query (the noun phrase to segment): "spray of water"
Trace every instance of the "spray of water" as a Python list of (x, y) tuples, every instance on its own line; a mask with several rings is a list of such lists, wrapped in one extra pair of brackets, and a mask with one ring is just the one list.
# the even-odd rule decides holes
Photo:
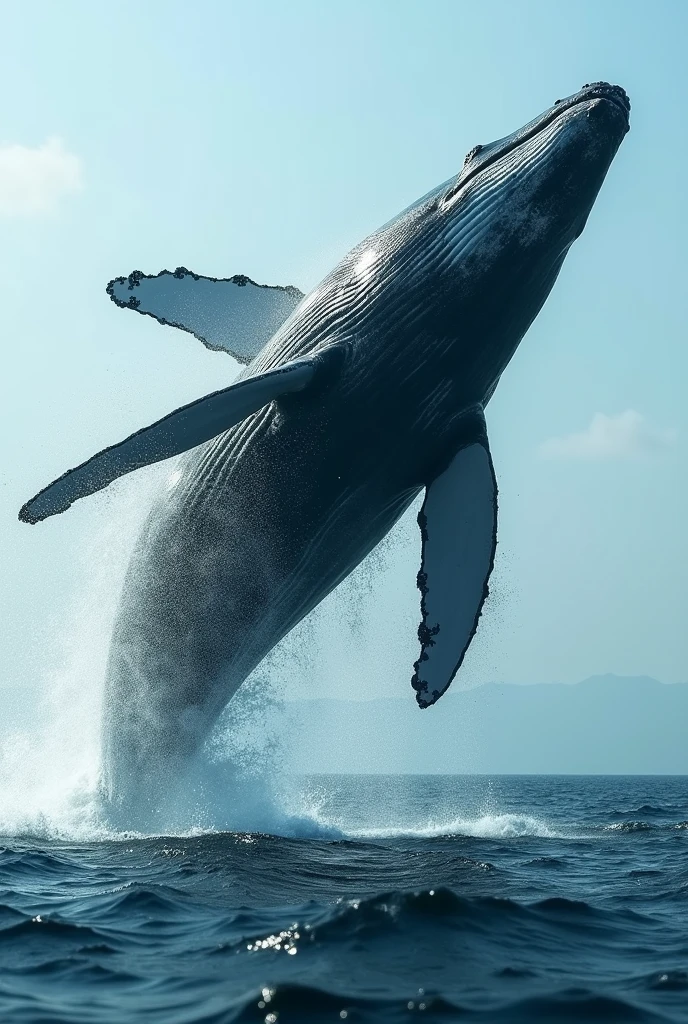
[[(175, 467), (155, 467), (118, 482), (114, 494), (93, 504), (99, 523), (90, 537), (81, 539), (75, 593), (62, 615), (56, 615), (52, 639), (44, 653), (39, 706), (33, 708), (29, 726), (2, 735), (0, 745), (0, 833), (80, 841), (127, 838), (133, 834), (114, 827), (104, 812), (99, 792), (102, 699), (110, 637), (127, 566), (135, 541), (154, 494)], [(289, 739), (281, 734), (280, 665), (294, 668), (294, 658), (278, 652), (249, 679), (223, 716), (184, 787), (177, 795), (164, 831), (182, 834), (222, 830), (334, 835), (339, 833), (297, 811), (286, 812), (284, 765)]]
[[(407, 621), (385, 620), (378, 608), (396, 584), (400, 548), (406, 550), (417, 541), (413, 521), (400, 524), (395, 537), (383, 544), (353, 575), (261, 664), (230, 703), (183, 787), (176, 791), (162, 829), (167, 834), (195, 834), (212, 831), (261, 832), (292, 836), (321, 838), (462, 835), (494, 837), (550, 834), (545, 823), (487, 808), (469, 817), (453, 808), (421, 807), (387, 820), (360, 822), (333, 806), (325, 792), (288, 771), (295, 744), (304, 740), (284, 725), (290, 720), (285, 695), (326, 694), (328, 684), (340, 696), (356, 689), (361, 679), (379, 678), (383, 665), (398, 660), (401, 673), (411, 661), (404, 641), (414, 634)], [(100, 525), (79, 545), (82, 553), (73, 600), (55, 628), (53, 641), (45, 652), (41, 705), (31, 727), (3, 736), (0, 748), (0, 833), (80, 841), (128, 838), (133, 834), (113, 825), (103, 810), (99, 794), (101, 704), (110, 637), (127, 566), (138, 533), (154, 494), (174, 469), (168, 466), (151, 468), (119, 482), (113, 495), (95, 505)]]

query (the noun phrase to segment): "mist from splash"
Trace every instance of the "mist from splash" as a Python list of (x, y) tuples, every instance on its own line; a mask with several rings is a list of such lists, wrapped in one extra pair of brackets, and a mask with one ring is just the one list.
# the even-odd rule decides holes
[[(358, 569), (265, 659), (229, 704), (183, 787), (176, 790), (164, 822), (164, 834), (188, 835), (214, 831), (259, 832), (299, 837), (428, 836), (455, 833), (491, 836), (547, 833), (545, 825), (488, 810), (469, 819), (454, 808), (428, 808), (403, 821), (382, 816), (374, 828), (356, 823), (328, 805), (327, 794), (288, 771), (295, 744), (304, 740), (285, 729), (287, 697), (335, 692), (367, 697), (365, 680), (382, 676), (405, 678), (415, 646), (416, 593), (411, 587), (402, 612), (380, 613), (398, 587), (400, 561), (416, 565), (418, 540), (412, 511)], [(45, 652), (40, 704), (32, 710), (31, 725), (0, 737), (0, 834), (33, 836), (86, 842), (130, 837), (133, 833), (115, 830), (103, 812), (99, 796), (102, 697), (110, 637), (129, 558), (155, 491), (166, 482), (175, 467), (155, 466), (118, 482), (97, 510), (95, 531), (79, 546), (82, 553), (74, 595)], [(404, 564), (403, 571), (412, 582), (414, 574)]]
[[(86, 841), (132, 836), (113, 828), (103, 810), (99, 794), (102, 700), (110, 639), (127, 566), (139, 531), (157, 489), (164, 485), (175, 467), (165, 466), (140, 471), (135, 477), (119, 481), (99, 510), (99, 527), (82, 543), (75, 592), (61, 620), (57, 615), (45, 654), (39, 702), (24, 718), (32, 723), (3, 736), (0, 751), (0, 834)], [(280, 830), (279, 800), (273, 783), (274, 765), (280, 756), (276, 741), (279, 704), (271, 678), (264, 674), (249, 681), (212, 736), (185, 788), (176, 792), (164, 831), (179, 834), (210, 830), (261, 831)]]
[(105, 838), (110, 832), (100, 813), (97, 794), (100, 763), (100, 724), (104, 681), (110, 637), (125, 571), (139, 528), (161, 476), (160, 469), (140, 472), (136, 481), (121, 481), (112, 498), (99, 507), (99, 526), (81, 542), (81, 563), (76, 570), (77, 586), (61, 616), (57, 612), (43, 659), (38, 702), (33, 711), (34, 723), (3, 737), (0, 755), (0, 833), (37, 835), (80, 840)]

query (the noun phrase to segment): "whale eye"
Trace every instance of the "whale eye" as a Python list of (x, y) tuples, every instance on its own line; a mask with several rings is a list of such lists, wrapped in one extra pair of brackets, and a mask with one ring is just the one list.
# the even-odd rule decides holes
[(481, 145), (475, 145), (466, 155), (464, 162), (465, 167), (484, 147)]

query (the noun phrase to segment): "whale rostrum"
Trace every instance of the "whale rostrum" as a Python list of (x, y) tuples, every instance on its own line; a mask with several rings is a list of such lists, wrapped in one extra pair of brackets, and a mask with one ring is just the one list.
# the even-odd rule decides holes
[(218, 280), (183, 269), (115, 278), (106, 289), (115, 303), (191, 333), (210, 348), (227, 352), (244, 365), (235, 383), (176, 411), (64, 474), (23, 506), (19, 518), (35, 524), (141, 466), (181, 455), (173, 475), (157, 497), (140, 534), (126, 577), (110, 647), (103, 722), (103, 789), (112, 806), (145, 818), (171, 770), (181, 775), (229, 699), (264, 656), (368, 554), (422, 491), (419, 654), (411, 681), (421, 708), (434, 704), (450, 685), (477, 630), (497, 547), (497, 485), (483, 412), (504, 370), (552, 288), (570, 246), (581, 233), (616, 151), (629, 127), (630, 103), (621, 88), (597, 82), (560, 102), (511, 136), (470, 151), (459, 174), (443, 183), (355, 247), (312, 292), (259, 285), (243, 275)]

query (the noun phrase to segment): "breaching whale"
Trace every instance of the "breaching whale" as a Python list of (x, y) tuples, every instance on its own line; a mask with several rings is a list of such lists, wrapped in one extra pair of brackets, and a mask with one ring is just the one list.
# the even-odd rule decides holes
[(311, 293), (257, 285), (245, 276), (210, 279), (181, 268), (149, 277), (138, 271), (110, 282), (108, 292), (117, 304), (181, 328), (248, 365), (233, 385), (193, 402), (66, 473), (21, 508), (20, 519), (35, 524), (138, 467), (184, 453), (145, 522), (128, 570), (110, 647), (103, 721), (103, 789), (111, 804), (137, 815), (156, 805), (156, 795), (196, 752), (227, 701), (273, 646), (351, 572), (425, 488), (419, 522), (422, 534), (420, 650), (411, 681), (421, 709), (435, 703), (455, 677), (478, 625), (496, 550), (497, 488), (483, 412), (507, 364), (549, 294), (572, 242), (580, 235), (609, 166), (629, 126), (630, 104), (622, 88), (598, 82), (561, 101), (511, 136), (468, 152), (462, 170), (356, 246)]

